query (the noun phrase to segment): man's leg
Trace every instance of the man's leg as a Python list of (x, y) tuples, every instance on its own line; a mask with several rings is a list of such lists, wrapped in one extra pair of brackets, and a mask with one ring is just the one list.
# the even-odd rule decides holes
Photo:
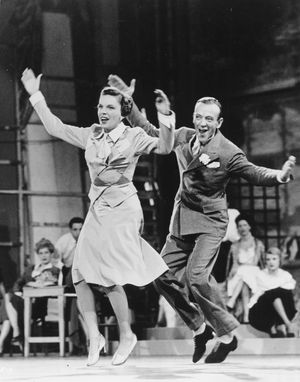
[(186, 272), (187, 282), (195, 300), (199, 305), (204, 314), (205, 318), (210, 322), (219, 337), (232, 332), (239, 324), (237, 320), (226, 310), (226, 307), (221, 295), (219, 287), (211, 272), (218, 254), (218, 249), (222, 238), (214, 232), (198, 235), (193, 251), (188, 261)]
[(237, 320), (226, 310), (225, 304), (222, 298), (218, 284), (211, 274), (212, 269), (216, 260), (222, 236), (217, 233), (212, 231), (211, 233), (198, 234), (193, 251), (188, 261), (186, 272), (187, 282), (195, 300), (203, 312), (205, 317), (213, 327), (222, 344), (218, 344), (211, 354), (207, 357), (206, 362), (222, 362), (230, 351), (235, 350), (237, 343), (236, 337), (233, 336), (232, 332), (239, 324)]
[(211, 328), (205, 325), (203, 313), (190, 301), (187, 286), (182, 282), (186, 278), (179, 276), (185, 268), (187, 263), (187, 260), (194, 246), (194, 235), (184, 238), (180, 238), (169, 235), (162, 252), (162, 255), (170, 270), (165, 273), (154, 282), (158, 290), (166, 299), (177, 312), (189, 328), (193, 330), (195, 347), (194, 349), (193, 360), (194, 363), (199, 361), (203, 355), (206, 349), (206, 343), (213, 338), (213, 332)]
[(186, 324), (191, 330), (196, 330), (204, 323), (204, 315), (190, 302), (187, 291), (186, 286), (180, 281), (176, 275), (184, 268), (186, 267), (188, 257), (193, 249), (193, 243), (170, 235), (168, 235), (165, 245), (162, 251), (162, 257), (170, 269), (153, 282), (159, 292), (164, 296), (171, 306), (175, 309)]

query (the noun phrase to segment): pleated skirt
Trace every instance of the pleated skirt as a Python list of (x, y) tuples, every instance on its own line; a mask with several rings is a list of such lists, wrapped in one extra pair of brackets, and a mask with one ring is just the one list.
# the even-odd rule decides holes
[(72, 270), (72, 275), (74, 284), (84, 280), (88, 283), (96, 284), (107, 287), (109, 286), (130, 284), (138, 286), (143, 286), (149, 284), (169, 269), (161, 257), (140, 235), (140, 230), (143, 219), (143, 215), (142, 210), (138, 196), (134, 194), (117, 206), (112, 208), (100, 197), (91, 207), (86, 218), (79, 237), (74, 258)]

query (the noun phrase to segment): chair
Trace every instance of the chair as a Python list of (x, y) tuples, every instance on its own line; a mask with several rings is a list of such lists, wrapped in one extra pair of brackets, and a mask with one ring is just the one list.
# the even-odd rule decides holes
[[(29, 349), (30, 343), (59, 343), (60, 355), (62, 358), (65, 354), (65, 345), (64, 302), (64, 286), (50, 286), (46, 287), (40, 288), (25, 287), (23, 288), (24, 306), (24, 357), (29, 357)], [(59, 336), (43, 336), (35, 337), (31, 336), (31, 317), (32, 299), (40, 297), (56, 297), (58, 301), (58, 314)]]

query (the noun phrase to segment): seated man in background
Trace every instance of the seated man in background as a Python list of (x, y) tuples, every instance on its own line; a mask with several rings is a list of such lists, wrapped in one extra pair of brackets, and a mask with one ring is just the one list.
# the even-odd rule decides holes
[[(70, 293), (75, 293), (72, 277), (72, 272), (71, 272), (77, 241), (83, 225), (84, 219), (80, 217), (74, 217), (68, 222), (69, 232), (61, 236), (56, 242), (55, 247), (57, 253), (58, 259), (53, 263), (62, 268), (62, 283), (65, 287), (65, 292)], [(80, 314), (80, 310), (77, 304), (77, 298), (68, 298), (66, 301), (65, 314), (66, 322), (68, 322), (68, 333), (73, 346), (72, 355), (80, 355), (85, 353), (85, 346), (81, 345), (85, 342), (80, 338), (85, 336), (80, 329), (79, 319), (83, 326), (84, 322)]]
[(55, 245), (55, 248), (60, 261), (61, 261), (62, 265), (63, 283), (67, 288), (69, 292), (75, 292), (73, 285), (71, 274), (71, 270), (76, 247), (78, 238), (83, 225), (84, 220), (80, 217), (73, 217), (69, 222), (69, 232), (61, 236), (57, 241)]

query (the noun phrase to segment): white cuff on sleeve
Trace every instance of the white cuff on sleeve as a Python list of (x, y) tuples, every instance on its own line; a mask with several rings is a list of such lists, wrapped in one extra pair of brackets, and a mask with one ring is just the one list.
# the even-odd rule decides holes
[(285, 181), (282, 180), (280, 176), (280, 173), (278, 173), (277, 176), (277, 181), (280, 183), (288, 183), (290, 180), (290, 178)]
[(170, 115), (166, 115), (159, 112), (157, 113), (158, 117), (158, 121), (169, 128), (174, 127), (176, 123), (176, 116), (174, 112), (172, 110)]
[(45, 99), (44, 98), (44, 97), (42, 93), (40, 92), (42, 91), (38, 91), (35, 93), (31, 96), (30, 96), (29, 100), (31, 103), (33, 107), (39, 102)]

